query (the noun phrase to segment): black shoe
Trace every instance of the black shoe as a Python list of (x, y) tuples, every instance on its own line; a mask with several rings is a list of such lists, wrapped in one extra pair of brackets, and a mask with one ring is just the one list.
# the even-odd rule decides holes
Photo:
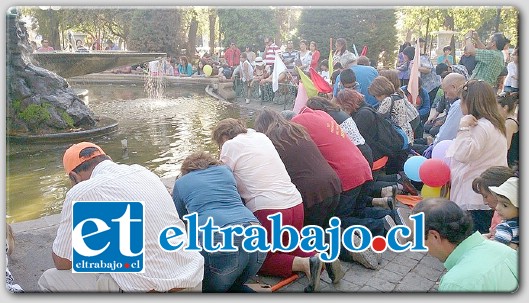
[(388, 207), (390, 210), (394, 210), (395, 203), (396, 199), (392, 197), (386, 197), (386, 202), (388, 206)]
[(342, 269), (341, 266), (339, 259), (336, 259), (336, 261), (328, 263), (325, 263), (325, 268), (328, 274), (328, 275), (332, 282), (334, 284), (338, 283), (343, 277), (345, 274)]
[(411, 181), (403, 172), (399, 172), (399, 174), (401, 177), (397, 182), (401, 184), (403, 187), (404, 191), (414, 196), (416, 196), (420, 193), (418, 191), (411, 182)]
[(404, 221), (403, 220), (402, 216), (398, 210), (399, 209), (394, 209), (392, 212), (391, 216), (394, 220), (397, 225), (405, 225)]
[(304, 292), (315, 292), (319, 290), (320, 282), (320, 277), (323, 264), (317, 255), (316, 255), (309, 258), (310, 272), (311, 277), (307, 280), (309, 280), (309, 284), (306, 288), (305, 286)]

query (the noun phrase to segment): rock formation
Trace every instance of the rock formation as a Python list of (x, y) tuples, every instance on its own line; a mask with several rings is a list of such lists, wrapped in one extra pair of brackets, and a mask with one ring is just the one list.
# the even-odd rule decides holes
[(7, 136), (14, 135), (18, 136), (61, 133), (94, 128), (97, 119), (94, 114), (69, 86), (65, 79), (52, 72), (34, 65), (31, 56), (31, 47), (29, 43), (25, 23), (19, 20), (17, 12), (12, 8), (7, 15), (7, 51), (6, 55), (7, 79), (7, 95), (6, 118)]

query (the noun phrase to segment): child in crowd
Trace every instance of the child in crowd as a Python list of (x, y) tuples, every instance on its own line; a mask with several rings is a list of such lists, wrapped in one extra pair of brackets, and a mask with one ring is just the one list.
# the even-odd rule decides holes
[[(484, 204), (494, 210), (498, 202), (494, 194), (490, 191), (489, 187), (501, 185), (510, 178), (516, 176), (514, 171), (510, 168), (506, 166), (492, 166), (487, 169), (472, 181), (472, 188), (474, 192), (482, 196)], [(487, 239), (493, 239), (496, 229), (496, 227), (502, 220), (497, 211), (494, 212), (489, 230), (489, 233), (483, 234)]]
[(320, 70), (319, 74), (328, 82), (330, 83), (331, 82), (330, 77), (328, 66), (328, 60), (326, 59), (320, 63)]
[(492, 186), (488, 188), (495, 193), (498, 203), (496, 206), (496, 210), (502, 219), (502, 222), (496, 226), (496, 231), (494, 236), (494, 240), (505, 244), (515, 249), (517, 249), (519, 245), (519, 215), (518, 192), (518, 183), (519, 181), (517, 177), (511, 177), (501, 185), (497, 187)]
[(333, 72), (331, 76), (331, 84), (334, 86), (337, 77), (340, 73), (343, 67), (341, 63), (339, 62), (338, 62), (334, 64), (333, 68)]

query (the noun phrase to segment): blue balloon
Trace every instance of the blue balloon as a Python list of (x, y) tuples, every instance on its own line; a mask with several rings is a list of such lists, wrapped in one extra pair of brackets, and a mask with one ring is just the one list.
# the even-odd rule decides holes
[(420, 166), (428, 159), (422, 156), (411, 156), (413, 157), (408, 158), (404, 164), (404, 172), (408, 178), (414, 181), (418, 182), (422, 182), (419, 173)]

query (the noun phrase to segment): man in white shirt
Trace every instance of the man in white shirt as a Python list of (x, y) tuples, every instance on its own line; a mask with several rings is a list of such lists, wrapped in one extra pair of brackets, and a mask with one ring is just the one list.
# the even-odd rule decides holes
[[(162, 182), (156, 175), (140, 165), (126, 165), (114, 163), (99, 146), (89, 142), (82, 142), (67, 149), (63, 158), (63, 165), (73, 185), (66, 195), (61, 215), (61, 220), (52, 249), (52, 256), (55, 267), (44, 272), (38, 283), (41, 290), (50, 292), (201, 292), (204, 262), (199, 252), (178, 250), (168, 252), (161, 248), (159, 241), (159, 234), (168, 226), (176, 226), (185, 233), (177, 238), (186, 246), (187, 238), (185, 227), (176, 210), (172, 198)], [(143, 201), (144, 207), (144, 267), (144, 272), (72, 273), (72, 241), (73, 209), (72, 204), (77, 201), (104, 202), (108, 203), (124, 201)]]

